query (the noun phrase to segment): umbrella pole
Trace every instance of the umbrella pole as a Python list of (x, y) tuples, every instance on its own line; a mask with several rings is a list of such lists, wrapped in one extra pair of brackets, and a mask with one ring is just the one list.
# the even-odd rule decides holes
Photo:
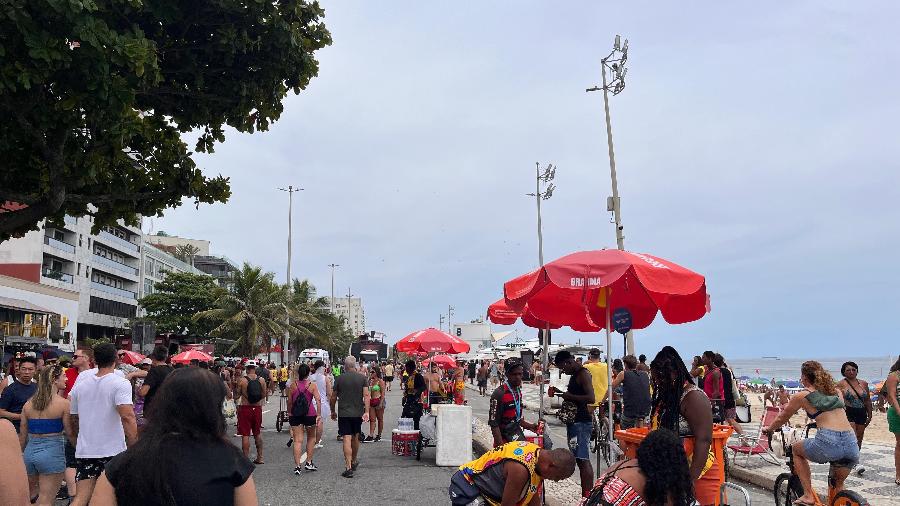
[(545, 400), (546, 382), (549, 382), (548, 357), (548, 345), (549, 323), (544, 330), (541, 341), (542, 350), (541, 355), (541, 363), (543, 375), (542, 376), (542, 381), (540, 385), (540, 403), (539, 420), (544, 421)]
[[(613, 417), (613, 401), (612, 378), (612, 372), (611, 349), (612, 345), (611, 340), (610, 325), (610, 302), (607, 296), (606, 313), (606, 332), (607, 356), (608, 386), (607, 392), (608, 400), (608, 426), (611, 433), (614, 432)], [(609, 437), (610, 451), (610, 455), (613, 456), (613, 438)]]

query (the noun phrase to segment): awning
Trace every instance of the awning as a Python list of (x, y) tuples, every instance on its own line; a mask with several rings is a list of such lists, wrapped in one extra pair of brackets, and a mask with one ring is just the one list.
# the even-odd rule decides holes
[(0, 308), (7, 308), (31, 313), (48, 314), (54, 314), (55, 312), (24, 300), (0, 296)]

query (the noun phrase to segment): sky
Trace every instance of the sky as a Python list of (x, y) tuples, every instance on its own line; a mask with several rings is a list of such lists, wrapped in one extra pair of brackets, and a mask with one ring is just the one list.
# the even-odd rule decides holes
[[(870, 356), (900, 353), (897, 331), (900, 230), (900, 144), (898, 140), (900, 48), (895, 28), (900, 6), (890, 2), (758, 2), (739, 6), (714, 2), (382, 2), (322, 1), (334, 44), (317, 53), (321, 70), (305, 92), (285, 99), (285, 112), (269, 131), (250, 135), (229, 132), (214, 154), (195, 157), (206, 174), (230, 176), (233, 195), (227, 204), (179, 207), (144, 223), (144, 229), (211, 241), (213, 253), (261, 266), (285, 279), (288, 194), (277, 190), (292, 184), (305, 190), (294, 195), (292, 275), (312, 280), (321, 295), (330, 295), (330, 263), (336, 263), (335, 292), (363, 297), (368, 329), (385, 332), (391, 342), (417, 329), (435, 325), (452, 304), (454, 323), (484, 317), (487, 305), (501, 297), (503, 282), (538, 267), (534, 198), (534, 163), (557, 165), (556, 192), (543, 206), (544, 251), (548, 261), (574, 251), (615, 247), (615, 231), (605, 201), (611, 191), (602, 95), (584, 91), (600, 82), (600, 63), (618, 33), (630, 41), (626, 89), (610, 101), (626, 249), (661, 256), (705, 275), (713, 311), (697, 322), (670, 327), (661, 320), (635, 334), (637, 352), (652, 355), (667, 343), (689, 356), (712, 348), (732, 358)], [(601, 343), (601, 335), (559, 331), (554, 341)], [(532, 328), (494, 326), (494, 331), (517, 330), (521, 338), (535, 337)]]

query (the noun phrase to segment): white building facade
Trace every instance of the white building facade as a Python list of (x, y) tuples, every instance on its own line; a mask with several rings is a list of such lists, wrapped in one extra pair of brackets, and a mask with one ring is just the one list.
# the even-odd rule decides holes
[(334, 308), (334, 314), (338, 316), (343, 316), (350, 330), (354, 336), (358, 336), (366, 332), (366, 324), (364, 308), (360, 297), (335, 297), (332, 305), (331, 297), (326, 296), (325, 299), (329, 306)]

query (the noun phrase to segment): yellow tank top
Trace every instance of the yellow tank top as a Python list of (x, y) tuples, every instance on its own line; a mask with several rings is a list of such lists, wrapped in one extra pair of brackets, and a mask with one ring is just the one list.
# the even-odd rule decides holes
[[(527, 487), (523, 498), (515, 504), (519, 506), (528, 504), (540, 486), (543, 480), (537, 472), (536, 468), (540, 447), (535, 444), (524, 441), (520, 442), (511, 442), (487, 452), (478, 459), (463, 465), (459, 468), (468, 482), (473, 483), (472, 477), (485, 471), (492, 466), (511, 460), (522, 463), (527, 468), (530, 478), (530, 482)], [(499, 506), (500, 503), (484, 496), (484, 498), (490, 506)]]

